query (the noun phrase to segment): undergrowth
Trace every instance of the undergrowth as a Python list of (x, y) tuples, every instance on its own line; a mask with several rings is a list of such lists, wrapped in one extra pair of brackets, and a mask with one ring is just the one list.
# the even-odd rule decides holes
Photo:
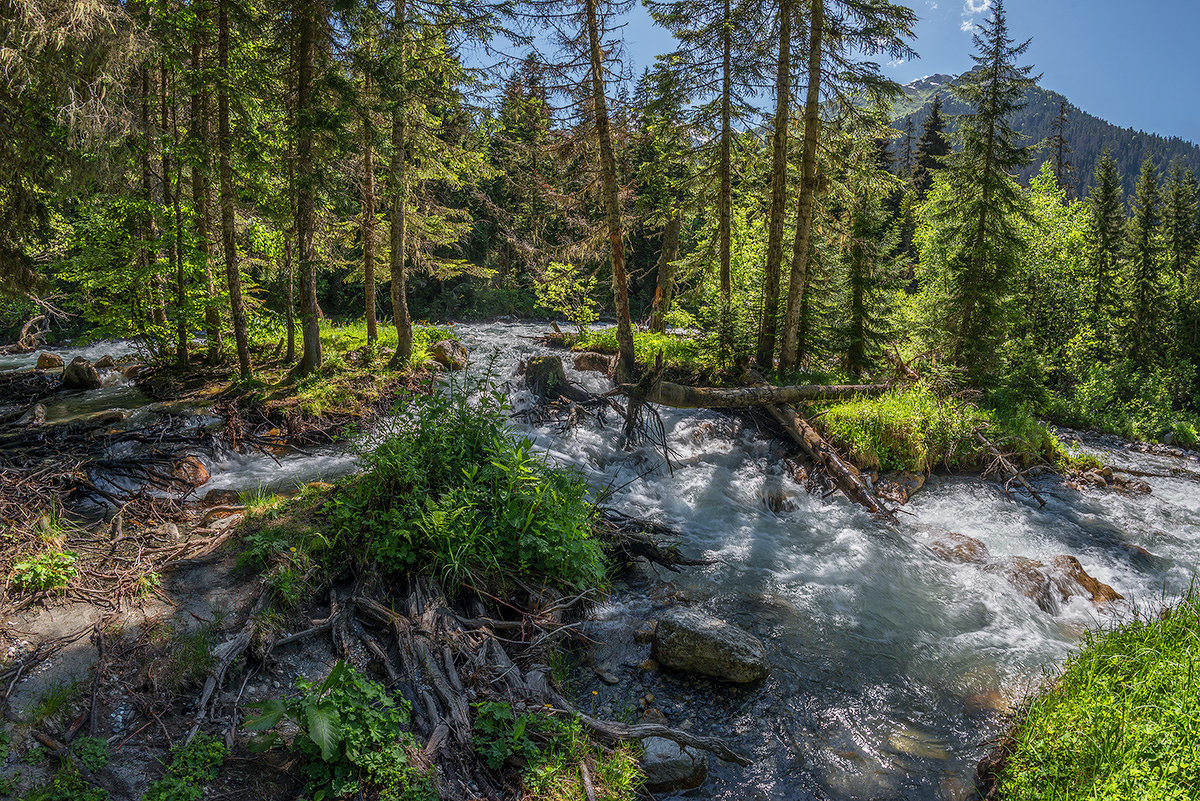
[(973, 435), (976, 428), (1021, 466), (1042, 462), (1061, 463), (1067, 458), (1066, 451), (1050, 431), (1026, 412), (989, 410), (964, 401), (942, 400), (927, 385), (917, 384), (872, 398), (859, 397), (829, 405), (816, 421), (823, 433), (845, 449), (856, 463), (865, 468), (927, 472), (939, 466), (949, 469), (976, 469), (990, 462), (991, 456)]
[(1006, 801), (1178, 801), (1200, 797), (1200, 626), (1200, 594), (1192, 590), (1180, 604), (1154, 616), (1133, 621), (1107, 632), (1091, 632), (1081, 651), (1069, 661), (1059, 682), (1033, 701), (1017, 723), (1009, 759), (1000, 776), (1000, 798)]

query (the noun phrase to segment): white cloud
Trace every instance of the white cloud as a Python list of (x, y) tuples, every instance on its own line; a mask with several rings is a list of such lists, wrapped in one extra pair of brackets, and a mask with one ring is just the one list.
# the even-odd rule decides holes
[(964, 32), (969, 33), (973, 31), (974, 27), (973, 21), (969, 19), (966, 19), (961, 22), (960, 29)]
[(932, 11), (938, 9), (938, 3), (933, 0), (925, 0), (925, 4), (928, 9)]
[(986, 13), (990, 9), (992, 0), (965, 0), (964, 7), (964, 16), (972, 16), (978, 14)]
[(904, 64), (905, 60), (902, 58), (897, 58), (889, 61), (888, 66), (893, 68), (898, 67)]

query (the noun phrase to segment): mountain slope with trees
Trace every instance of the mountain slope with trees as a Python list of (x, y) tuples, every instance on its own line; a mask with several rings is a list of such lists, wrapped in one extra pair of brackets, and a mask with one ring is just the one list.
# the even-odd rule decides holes
[[(1145, 158), (1152, 158), (1160, 170), (1177, 161), (1184, 167), (1200, 174), (1200, 146), (1179, 137), (1167, 137), (1110, 123), (1075, 106), (1064, 95), (1034, 84), (1023, 95), (1024, 108), (1014, 114), (1011, 120), (1012, 128), (1028, 137), (1027, 144), (1037, 145), (1051, 139), (1062, 104), (1067, 104), (1063, 136), (1070, 150), (1067, 188), (1073, 196), (1082, 196), (1092, 186), (1094, 171), (1101, 155), (1107, 149), (1112, 153), (1126, 194), (1134, 191)], [(934, 74), (905, 85), (905, 97), (892, 105), (893, 125), (902, 132), (910, 122), (915, 131), (920, 131), (932, 109), (934, 97), (941, 98), (943, 116), (947, 117), (950, 131), (954, 128), (953, 116), (967, 112), (966, 106), (954, 97), (952, 89), (962, 78), (943, 74)], [(1025, 182), (1038, 173), (1043, 163), (1053, 162), (1055, 154), (1050, 146), (1037, 150), (1035, 160), (1017, 173), (1021, 181)], [(902, 134), (894, 146), (898, 159), (903, 159), (904, 139)]]

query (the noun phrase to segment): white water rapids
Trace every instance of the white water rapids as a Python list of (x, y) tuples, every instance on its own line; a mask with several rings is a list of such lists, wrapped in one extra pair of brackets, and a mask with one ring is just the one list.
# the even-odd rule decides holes
[[(1052, 617), (992, 569), (938, 560), (922, 543), (922, 531), (944, 528), (980, 539), (995, 554), (1047, 560), (1060, 553), (1077, 557), (1087, 571), (1137, 604), (1149, 607), (1180, 596), (1192, 580), (1200, 553), (1200, 482), (1150, 478), (1151, 496), (1068, 488), (1053, 480), (1041, 485), (1049, 504), (1043, 509), (976, 477), (931, 479), (900, 516), (899, 531), (889, 529), (839, 495), (823, 498), (804, 491), (780, 466), (788, 448), (717, 412), (659, 409), (674, 455), (672, 473), (650, 446), (624, 453), (615, 414), (604, 427), (588, 422), (560, 436), (554, 427), (517, 426), (553, 460), (581, 468), (598, 490), (612, 486), (611, 508), (677, 529), (683, 553), (720, 562), (668, 576), (672, 586), (644, 576), (621, 585), (595, 610), (589, 634), (601, 641), (599, 658), (619, 679), (613, 687), (579, 671), (575, 690), (604, 711), (634, 713), (646, 691), (671, 723), (722, 736), (756, 761), (744, 769), (712, 761), (709, 781), (685, 797), (701, 799), (946, 799), (969, 797), (973, 766), (1002, 727), (995, 711), (1001, 698), (1015, 699), (1063, 664), (1085, 629), (1113, 623), (1086, 600), (1076, 599)], [(632, 627), (653, 617), (672, 594), (758, 634), (768, 646), (772, 674), (759, 687), (732, 689), (637, 669), (648, 648), (633, 642)], [(357, 462), (341, 447), (310, 455), (226, 457), (213, 462), (211, 487), (277, 487), (352, 472)], [(478, 373), (490, 362), (495, 379), (514, 388), (518, 360), (549, 352), (532, 341), (542, 326), (484, 322), (454, 326)], [(1153, 456), (1120, 447), (1094, 448), (1107, 462), (1151, 471), (1200, 470), (1196, 457)], [(568, 377), (595, 393), (612, 388), (601, 375), (575, 372), (566, 358)], [(773, 513), (762, 500), (767, 495), (786, 498), (785, 511)], [(512, 389), (516, 409), (530, 402), (527, 393)], [(1128, 601), (1111, 610), (1128, 616)]]

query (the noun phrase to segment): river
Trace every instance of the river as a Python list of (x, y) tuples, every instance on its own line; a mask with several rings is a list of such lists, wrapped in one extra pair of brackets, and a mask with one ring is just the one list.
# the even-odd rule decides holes
[[(804, 491), (781, 466), (785, 447), (734, 419), (710, 411), (659, 410), (674, 453), (670, 470), (650, 445), (624, 452), (615, 414), (604, 427), (590, 422), (560, 435), (556, 426), (515, 423), (550, 459), (582, 469), (597, 490), (610, 490), (609, 507), (678, 529), (684, 554), (719, 560), (714, 565), (660, 578), (645, 571), (623, 581), (592, 612), (588, 633), (599, 642), (594, 656), (602, 671), (576, 670), (573, 690), (604, 714), (632, 717), (646, 704), (661, 710), (672, 724), (721, 735), (756, 761), (747, 769), (710, 761), (710, 779), (687, 799), (956, 799), (969, 797), (973, 767), (1003, 726), (998, 711), (1059, 668), (1085, 632), (1181, 595), (1192, 581), (1200, 551), (1200, 484), (1182, 479), (1149, 479), (1152, 495), (1073, 489), (1054, 479), (1039, 484), (1048, 501), (1045, 508), (973, 477), (932, 478), (899, 516), (898, 528), (885, 526), (838, 495), (824, 498)], [(757, 687), (731, 688), (639, 668), (649, 647), (635, 642), (632, 631), (668, 603), (682, 600), (745, 627), (767, 643), (772, 675)], [(1049, 615), (991, 568), (939, 560), (923, 542), (938, 529), (977, 537), (993, 554), (1047, 560), (1063, 553), (1077, 558), (1089, 573), (1126, 597), (1103, 613), (1079, 597)], [(220, 457), (210, 464), (213, 488), (281, 487), (351, 472), (358, 463), (342, 446), (306, 455)], [(529, 324), (483, 323), (454, 326), (470, 353), (476, 377), (489, 368), (519, 411), (532, 401), (514, 380), (519, 360), (548, 352), (531, 338), (543, 329)], [(1084, 445), (1110, 463), (1151, 471), (1200, 467), (1196, 457), (1155, 456), (1096, 440)], [(567, 376), (595, 393), (612, 388), (604, 376), (573, 371), (567, 359)]]

